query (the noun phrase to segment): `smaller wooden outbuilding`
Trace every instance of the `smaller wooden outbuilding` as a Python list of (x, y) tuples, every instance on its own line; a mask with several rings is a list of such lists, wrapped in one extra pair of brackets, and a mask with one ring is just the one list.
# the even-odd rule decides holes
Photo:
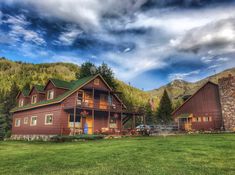
[(220, 102), (219, 89), (218, 85), (212, 82), (209, 81), (206, 83), (200, 88), (190, 97), (179, 107), (172, 113), (175, 122), (177, 123), (180, 130), (193, 131), (203, 131), (218, 130), (222, 129), (223, 125), (222, 118), (222, 114)]

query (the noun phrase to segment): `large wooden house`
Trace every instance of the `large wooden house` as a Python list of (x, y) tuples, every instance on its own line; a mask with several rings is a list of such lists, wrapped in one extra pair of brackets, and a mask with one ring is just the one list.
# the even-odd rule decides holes
[(117, 95), (102, 77), (99, 73), (98, 75), (86, 77), (84, 78), (69, 82), (56, 79), (49, 79), (45, 86), (37, 85), (35, 86), (29, 91), (24, 90), (17, 95), (18, 106), (12, 110), (13, 115), (12, 136), (22, 135), (56, 135), (60, 134), (64, 135), (84, 133), (90, 134), (108, 131), (119, 133), (122, 130), (123, 116), (129, 116), (125, 106)]
[(218, 85), (212, 82), (208, 81), (191, 96), (179, 107), (172, 113), (173, 115), (174, 120), (178, 125), (179, 129), (184, 130), (186, 130), (191, 131), (189, 130), (200, 131), (219, 130), (223, 127), (222, 112), (220, 102), (219, 88)]

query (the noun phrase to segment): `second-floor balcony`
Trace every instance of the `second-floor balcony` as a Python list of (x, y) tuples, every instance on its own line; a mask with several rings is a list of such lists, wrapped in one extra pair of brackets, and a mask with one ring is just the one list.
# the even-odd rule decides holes
[(85, 108), (91, 108), (103, 110), (114, 110), (112, 111), (118, 110), (122, 110), (122, 105), (120, 104), (116, 104), (104, 101), (102, 101), (98, 99), (90, 100), (86, 100), (78, 99), (76, 103), (77, 108), (78, 107)]

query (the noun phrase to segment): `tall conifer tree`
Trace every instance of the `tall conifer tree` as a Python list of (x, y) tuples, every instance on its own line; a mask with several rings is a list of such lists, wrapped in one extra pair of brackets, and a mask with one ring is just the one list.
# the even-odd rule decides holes
[(170, 99), (166, 90), (165, 89), (162, 97), (163, 98), (161, 98), (159, 106), (156, 114), (157, 122), (163, 124), (169, 124), (171, 122), (172, 118), (171, 114), (173, 110), (172, 107), (172, 103)]

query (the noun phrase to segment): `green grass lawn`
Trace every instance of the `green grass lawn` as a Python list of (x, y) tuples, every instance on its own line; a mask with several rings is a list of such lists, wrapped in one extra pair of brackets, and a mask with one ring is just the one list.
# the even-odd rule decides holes
[(160, 174), (158, 175), (191, 174), (212, 174), (216, 175), (227, 174), (235, 175), (235, 134), (215, 134), (213, 135), (193, 135), (160, 137), (141, 137), (93, 141), (83, 142), (57, 143), (15, 142), (0, 142), (0, 174), (17, 174), (71, 174), (112, 175), (127, 175), (125, 174), (135, 175)]

